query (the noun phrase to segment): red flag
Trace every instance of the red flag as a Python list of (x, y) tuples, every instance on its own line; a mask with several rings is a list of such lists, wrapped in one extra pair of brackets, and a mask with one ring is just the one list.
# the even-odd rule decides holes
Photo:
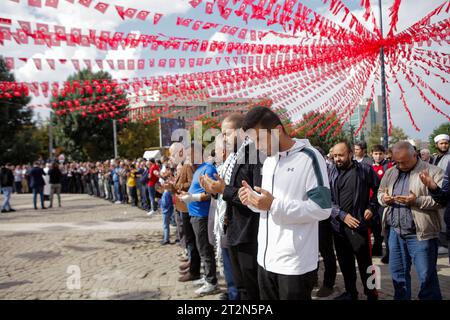
[(169, 66), (170, 68), (174, 68), (176, 63), (176, 59), (172, 58), (173, 59), (169, 59)]
[(91, 4), (93, 0), (79, 0), (79, 4), (83, 5), (84, 6), (89, 8), (89, 7)]
[(110, 68), (110, 69), (114, 70), (114, 64), (113, 60), (107, 59), (109, 60), (106, 60)]
[(154, 21), (153, 22), (155, 26), (159, 21), (163, 15), (164, 14), (156, 13), (155, 12), (154, 19)]
[(52, 70), (55, 70), (55, 60), (53, 59), (46, 59), (48, 64)]
[(189, 2), (193, 8), (195, 8), (203, 1), (201, 0), (193, 0), (189, 1)]
[(96, 4), (95, 9), (104, 14), (108, 8), (109, 6), (109, 4), (102, 2), (100, 2)]
[(4, 18), (0, 18), (0, 23), (3, 24), (10, 25), (12, 24), (12, 20), (10, 19)]
[(186, 61), (186, 59), (184, 58), (180, 58), (179, 60), (179, 64), (181, 68), (184, 68)]
[(207, 14), (211, 14), (213, 13), (213, 9), (214, 3), (212, 2), (208, 2), (206, 3), (205, 12)]
[(84, 59), (84, 62), (89, 70), (93, 69), (92, 68), (92, 64), (90, 59)]
[(141, 20), (145, 21), (148, 16), (150, 13), (149, 11), (141, 10), (136, 17), (137, 18)]
[(229, 17), (232, 11), (232, 9), (230, 8), (227, 8), (223, 9), (221, 13), (220, 13), (223, 18), (227, 20)]
[(67, 59), (59, 59), (59, 61), (61, 64), (65, 64), (67, 61)]
[(193, 30), (198, 30), (203, 23), (203, 22), (198, 20), (196, 21), (195, 21), (192, 27)]
[(135, 15), (137, 11), (137, 9), (131, 8), (127, 8), (129, 9), (125, 10), (124, 15), (125, 16), (131, 19), (134, 18)]
[(56, 8), (58, 7), (59, 0), (46, 0), (45, 6), (46, 5), (47, 7), (51, 7)]
[(33, 58), (33, 60), (37, 69), (40, 70), (42, 70), (42, 66), (41, 59), (39, 58)]
[(164, 59), (160, 59), (158, 65), (160, 67), (165, 67), (166, 65), (166, 61), (168, 60)]
[(54, 25), (55, 34), (60, 38), (58, 39), (63, 39), (63, 41), (66, 37), (66, 30), (64, 26), (62, 26), (56, 25), (55, 27)]
[(134, 70), (135, 68), (135, 60), (131, 59), (130, 58), (127, 62), (127, 66), (128, 70)]
[(99, 59), (97, 59), (95, 60), (99, 68), (103, 70), (103, 60)]
[(121, 19), (124, 19), (124, 7), (116, 5), (115, 6), (115, 7)]
[(42, 6), (41, 0), (28, 0), (28, 4), (29, 6), (40, 7)]
[(138, 62), (138, 69), (141, 70), (145, 68), (145, 59), (139, 59)]
[(29, 58), (19, 58), (19, 60), (25, 62), (23, 63), (27, 63), (28, 59)]
[(117, 63), (118, 63), (118, 69), (120, 70), (124, 70), (125, 68), (125, 63), (123, 59), (119, 59)]

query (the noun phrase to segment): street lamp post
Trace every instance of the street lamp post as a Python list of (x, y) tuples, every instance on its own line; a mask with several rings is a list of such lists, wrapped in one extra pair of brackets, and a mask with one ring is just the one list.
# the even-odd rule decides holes
[[(388, 145), (388, 123), (387, 119), (386, 96), (386, 84), (385, 71), (384, 52), (384, 48), (385, 47), (381, 46), (380, 51), (381, 73), (381, 107), (382, 117), (383, 145), (387, 151)], [(379, 0), (380, 20), (380, 32), (383, 41), (383, 24), (382, 9), (382, 5), (381, 0)]]
[(117, 126), (116, 121), (117, 120), (113, 119), (113, 133), (114, 149), (114, 158), (117, 159), (118, 157), (117, 140)]

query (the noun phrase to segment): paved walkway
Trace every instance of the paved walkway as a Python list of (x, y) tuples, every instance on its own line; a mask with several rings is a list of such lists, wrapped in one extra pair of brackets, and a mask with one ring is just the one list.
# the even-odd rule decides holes
[[(0, 299), (206, 299), (218, 299), (218, 294), (206, 297), (197, 297), (193, 291), (197, 288), (191, 283), (178, 283), (178, 254), (182, 251), (178, 245), (161, 246), (159, 242), (162, 238), (162, 220), (160, 214), (150, 218), (146, 216), (144, 211), (129, 206), (112, 204), (106, 201), (85, 195), (63, 195), (63, 207), (37, 211), (32, 209), (31, 195), (13, 195), (12, 203), (17, 212), (0, 214)], [(439, 274), (442, 291), (445, 299), (450, 299), (450, 268), (446, 257), (440, 257), (439, 262)], [(380, 295), (382, 299), (392, 299), (392, 285), (387, 267), (375, 259), (375, 263), (380, 266), (382, 275)], [(336, 295), (342, 292), (343, 285), (341, 273), (338, 273)], [(417, 295), (417, 280), (413, 274), (414, 294)], [(219, 285), (224, 288), (223, 279), (220, 278)], [(172, 241), (174, 237), (172, 229)]]

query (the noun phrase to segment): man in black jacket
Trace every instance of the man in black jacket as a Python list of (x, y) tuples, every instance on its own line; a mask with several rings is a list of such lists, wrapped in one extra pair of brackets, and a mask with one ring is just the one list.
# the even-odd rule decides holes
[(240, 202), (238, 194), (239, 190), (242, 186), (242, 181), (248, 181), (252, 188), (261, 185), (261, 170), (263, 161), (259, 157), (254, 144), (248, 140), (238, 143), (240, 130), (242, 126), (243, 115), (235, 113), (225, 118), (222, 123), (222, 133), (226, 147), (231, 151), (224, 164), (225, 168), (224, 178), (217, 177), (217, 181), (205, 176), (201, 179), (202, 186), (208, 193), (217, 194), (223, 194), (223, 199), (226, 203), (226, 235), (229, 246), (229, 251), (232, 267), (233, 278), (242, 300), (259, 300), (257, 252), (257, 238), (259, 223), (259, 214), (256, 214)]
[(353, 155), (351, 146), (346, 142), (340, 142), (333, 147), (333, 156), (335, 164), (329, 168), (329, 177), (333, 203), (331, 216), (334, 233), (334, 243), (339, 264), (344, 280), (346, 291), (335, 299), (344, 300), (357, 300), (355, 257), (357, 261), (361, 279), (364, 287), (364, 292), (369, 300), (376, 300), (378, 297), (376, 289), (368, 286), (367, 281), (369, 277), (367, 270), (372, 264), (370, 230), (370, 219), (377, 214), (378, 206), (376, 197), (370, 198), (370, 191), (377, 195), (379, 184), (379, 179), (372, 167), (366, 164), (352, 160)]
[(11, 163), (9, 163), (5, 165), (7, 166), (1, 168), (0, 171), (0, 184), (4, 199), (1, 211), (3, 213), (10, 212), (14, 212), (15, 210), (11, 208), (10, 201), (11, 195), (13, 191), (14, 177), (11, 167)]
[(46, 175), (44, 171), (40, 166), (39, 160), (34, 163), (34, 167), (31, 170), (29, 174), (30, 178), (30, 188), (32, 189), (33, 193), (33, 199), (34, 209), (37, 210), (37, 194), (41, 195), (40, 196), (41, 206), (42, 209), (47, 209), (44, 204), (44, 195), (43, 191), (45, 184), (45, 180), (44, 182), (43, 176)]

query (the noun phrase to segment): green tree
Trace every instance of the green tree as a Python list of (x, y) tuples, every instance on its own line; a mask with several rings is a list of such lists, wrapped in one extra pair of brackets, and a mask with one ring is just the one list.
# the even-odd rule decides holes
[[(5, 92), (0, 90), (1, 97), (0, 102), (0, 163), (4, 163), (9, 162), (18, 164), (31, 162), (36, 159), (36, 155), (37, 149), (31, 138), (34, 127), (32, 121), (32, 111), (25, 106), (32, 100), (22, 95), (18, 96), (13, 95), (11, 98), (4, 97)], [(8, 69), (2, 56), (0, 59), (0, 81), (9, 82), (15, 82), (15, 77)]]
[[(81, 112), (68, 112), (59, 116), (54, 116), (52, 121), (54, 128), (55, 136), (58, 146), (63, 148), (70, 159), (78, 161), (88, 160), (91, 161), (107, 159), (114, 157), (113, 130), (113, 122), (111, 118), (100, 120), (94, 112), (90, 113), (88, 110), (85, 115), (82, 110)], [(91, 94), (77, 90), (73, 93), (67, 92), (65, 96), (60, 95), (56, 98), (52, 98), (52, 102), (56, 102), (76, 100), (87, 98), (88, 100), (82, 102), (87, 110), (97, 103), (97, 97), (102, 96), (109, 96), (108, 101), (114, 100), (125, 99), (125, 95), (111, 96), (115, 92), (107, 93), (104, 87), (101, 92), (97, 94), (96, 90)], [(102, 71), (94, 73), (89, 70), (83, 70), (68, 78), (67, 81), (79, 81), (99, 79), (103, 79), (112, 80), (109, 73)], [(126, 105), (117, 108), (120, 112)], [(106, 113), (113, 110), (105, 110)], [(120, 129), (119, 123), (117, 123), (119, 131)]]
[[(368, 151), (369, 153), (373, 146), (377, 144), (381, 144), (381, 143), (380, 137), (384, 136), (383, 135), (382, 128), (380, 125), (375, 125), (372, 129), (366, 141), (368, 146)], [(389, 137), (389, 146), (391, 146), (400, 141), (409, 139), (407, 135), (402, 128), (394, 126), (393, 126), (391, 131), (391, 135)]]
[(159, 137), (159, 127), (158, 122), (153, 122), (149, 125), (145, 125), (144, 123), (139, 122), (137, 123), (128, 123), (121, 131), (118, 135), (118, 150), (120, 158), (127, 158), (132, 159), (142, 157), (144, 151), (148, 148), (155, 147), (159, 147), (160, 142)]
[(436, 128), (434, 130), (430, 135), (429, 138), (429, 148), (431, 152), (432, 153), (436, 153), (437, 151), (436, 145), (433, 138), (440, 134), (445, 134), (450, 135), (450, 123), (448, 122), (442, 124)]
[[(295, 124), (291, 133), (291, 135), (302, 139), (307, 138), (313, 146), (318, 146), (327, 154), (331, 147), (340, 141), (349, 139), (349, 136), (343, 131), (341, 131), (334, 136), (335, 130), (330, 130), (321, 137), (321, 133), (333, 122), (337, 121), (334, 126), (334, 129), (338, 128), (341, 123), (337, 118), (337, 114), (334, 112), (329, 112), (323, 113), (316, 111), (312, 111), (304, 115), (303, 120)], [(319, 125), (320, 123), (320, 127), (314, 128)]]

